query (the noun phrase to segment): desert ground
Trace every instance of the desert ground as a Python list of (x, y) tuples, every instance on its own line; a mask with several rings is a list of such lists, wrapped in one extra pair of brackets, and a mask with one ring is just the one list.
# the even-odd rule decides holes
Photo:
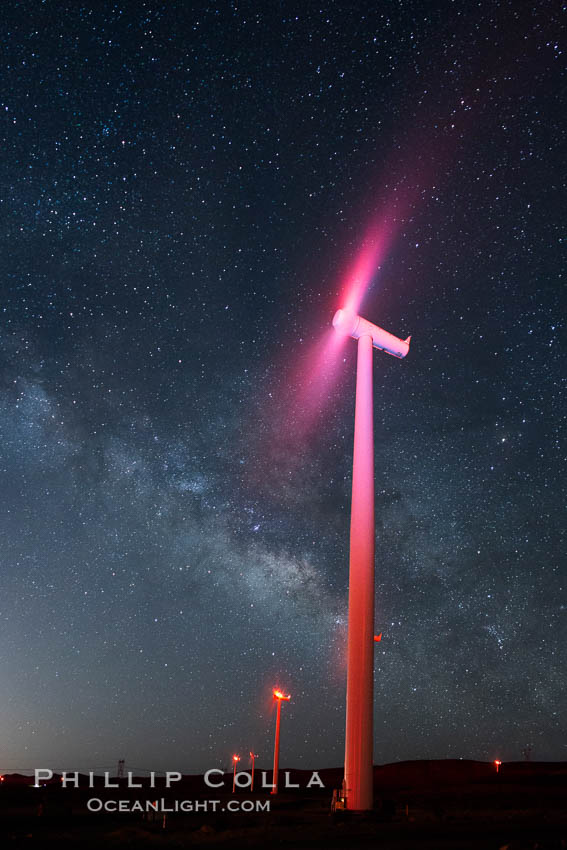
[[(60, 775), (36, 788), (33, 777), (7, 774), (0, 788), (0, 846), (10, 848), (132, 847), (197, 848), (257, 848), (273, 846), (285, 848), (372, 848), (399, 850), (419, 847), (428, 850), (536, 850), (567, 848), (567, 763), (505, 762), (497, 773), (494, 764), (459, 760), (405, 762), (375, 767), (375, 810), (364, 815), (331, 811), (332, 789), (340, 786), (342, 771), (337, 768), (317, 771), (325, 787), (305, 788), (312, 772), (291, 770), (289, 780), (300, 788), (281, 789), (276, 797), (264, 789), (251, 793), (247, 788), (232, 795), (232, 776), (226, 775), (222, 789), (207, 788), (202, 776), (185, 776), (168, 790), (158, 776), (155, 789), (148, 788), (148, 779), (140, 776), (141, 789), (128, 788), (126, 780), (120, 780), (118, 789), (104, 788), (102, 778), (95, 777), (93, 789), (88, 787), (88, 778), (81, 776), (79, 788), (63, 788)], [(130, 810), (136, 800), (143, 809), (146, 800), (159, 800), (162, 809), (171, 809), (181, 801), (188, 801), (193, 811), (142, 812)], [(104, 812), (105, 804), (115, 805), (122, 799), (127, 812)], [(268, 801), (270, 810), (255, 811), (256, 804), (265, 808)], [(103, 811), (89, 811), (89, 807), (102, 807)]]

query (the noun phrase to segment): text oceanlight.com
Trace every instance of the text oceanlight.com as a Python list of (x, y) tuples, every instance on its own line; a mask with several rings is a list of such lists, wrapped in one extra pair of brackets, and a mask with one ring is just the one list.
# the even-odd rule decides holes
[(99, 798), (92, 798), (87, 801), (87, 807), (90, 812), (133, 813), (150, 813), (201, 812), (205, 813), (221, 811), (238, 812), (270, 812), (270, 800), (229, 800), (222, 805), (220, 800), (166, 800), (162, 798), (158, 800), (103, 800)]

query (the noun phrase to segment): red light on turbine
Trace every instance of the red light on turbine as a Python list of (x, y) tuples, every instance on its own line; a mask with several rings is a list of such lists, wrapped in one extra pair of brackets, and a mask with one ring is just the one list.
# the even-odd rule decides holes
[(496, 760), (495, 759), (494, 764), (496, 768), (496, 773), (499, 773), (499, 769), (502, 763), (500, 760)]
[(234, 794), (236, 790), (236, 778), (237, 764), (240, 760), (240, 756), (235, 754), (232, 758), (233, 762), (233, 780), (232, 793)]
[(275, 689), (273, 693), (274, 694), (274, 698), (282, 700), (290, 700), (291, 696), (292, 695), (284, 695), (279, 689)]
[(374, 639), (375, 642), (380, 642), (382, 638), (382, 633), (380, 633), (380, 634), (376, 636), (375, 634)]

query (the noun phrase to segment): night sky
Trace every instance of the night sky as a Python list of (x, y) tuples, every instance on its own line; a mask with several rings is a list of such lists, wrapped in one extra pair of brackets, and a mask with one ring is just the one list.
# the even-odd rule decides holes
[(428, 758), (521, 759), (528, 744), (534, 760), (567, 759), (564, 387), (566, 368), (560, 341), (565, 325), (565, 4), (514, 0), (334, 2), (74, 2), (14, 0), (2, 6), (1, 67), (0, 432), (1, 436), (0, 769), (116, 767), (200, 772), (255, 749), (259, 767), (270, 767), (274, 726), (273, 685), (293, 694), (282, 710), (281, 767), (315, 768), (343, 764), (349, 530), (356, 344), (350, 339), (334, 354), (331, 322), (369, 245), (380, 242), (360, 310), (365, 317), (413, 343), (405, 361), (375, 351), (376, 613), (375, 762)]

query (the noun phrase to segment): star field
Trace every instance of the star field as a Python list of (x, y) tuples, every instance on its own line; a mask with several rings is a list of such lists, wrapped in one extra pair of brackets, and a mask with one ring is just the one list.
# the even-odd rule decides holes
[(22, 0), (3, 11), (1, 90), (0, 472), (2, 481), (0, 630), (1, 768), (111, 768), (123, 757), (128, 767), (199, 771), (228, 764), (233, 752), (258, 752), (260, 768), (270, 767), (274, 684), (293, 694), (282, 713), (282, 766), (314, 768), (343, 764), (349, 529), (356, 345), (347, 342), (327, 384), (309, 389), (309, 375), (370, 222), (387, 220), (392, 236), (361, 307), (362, 315), (413, 343), (405, 361), (375, 353), (376, 610), (375, 761), (447, 757), (520, 759), (529, 744), (535, 759), (566, 759), (565, 418), (565, 280), (565, 5), (515, 0), (290, 3), (81, 2)]

